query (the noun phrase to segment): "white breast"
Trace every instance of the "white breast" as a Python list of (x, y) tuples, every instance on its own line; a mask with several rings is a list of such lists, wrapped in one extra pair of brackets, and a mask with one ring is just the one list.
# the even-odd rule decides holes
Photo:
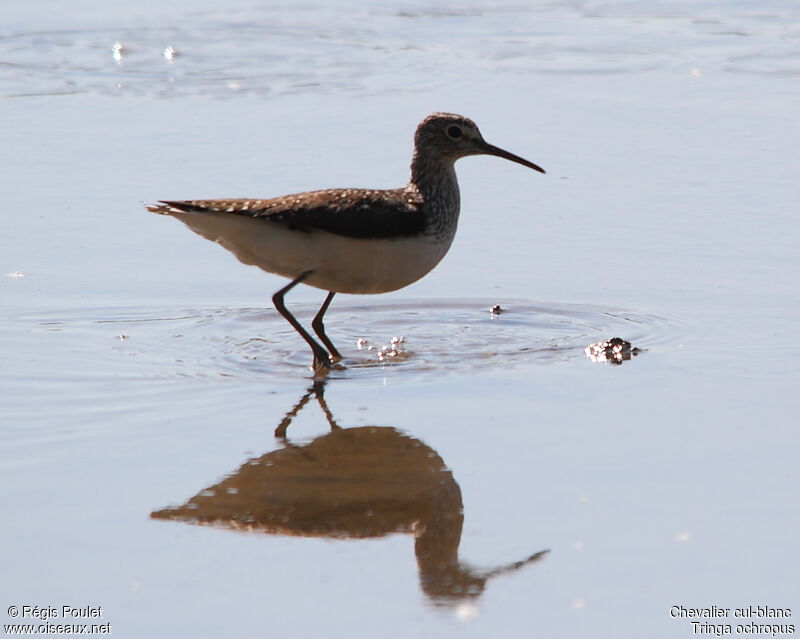
[(452, 239), (443, 241), (424, 236), (406, 237), (394, 239), (351, 238), (317, 230), (309, 231), (290, 230), (280, 224), (244, 216), (193, 212), (171, 212), (172, 216), (180, 220), (197, 233), (229, 250), (243, 263), (256, 266), (266, 271), (293, 279), (305, 271), (314, 271), (303, 283), (322, 289), (343, 293), (366, 294), (382, 293), (399, 289), (416, 281), (431, 271), (446, 254)]

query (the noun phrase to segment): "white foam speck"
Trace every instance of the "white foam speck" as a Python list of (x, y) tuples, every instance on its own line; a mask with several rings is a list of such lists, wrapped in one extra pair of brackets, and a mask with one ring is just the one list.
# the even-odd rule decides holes
[(112, 57), (117, 63), (121, 63), (123, 56), (127, 52), (124, 46), (120, 42), (116, 42), (112, 47)]
[(459, 621), (468, 622), (476, 618), (478, 614), (478, 609), (474, 604), (465, 602), (458, 605), (455, 610), (455, 616)]

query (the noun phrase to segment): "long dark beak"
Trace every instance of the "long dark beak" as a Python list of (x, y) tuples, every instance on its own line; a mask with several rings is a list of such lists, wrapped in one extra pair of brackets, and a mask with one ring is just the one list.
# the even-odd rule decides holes
[(485, 143), (481, 148), (482, 153), (502, 158), (522, 165), (542, 173), (546, 173), (546, 171), (537, 165), (491, 144)]

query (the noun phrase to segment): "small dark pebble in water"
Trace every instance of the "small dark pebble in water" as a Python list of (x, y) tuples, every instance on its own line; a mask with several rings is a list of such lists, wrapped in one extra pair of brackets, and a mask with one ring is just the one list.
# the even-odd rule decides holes
[(499, 304), (497, 305), (493, 305), (489, 310), (491, 315), (498, 315), (506, 311)]
[(631, 343), (618, 337), (617, 337), (591, 344), (585, 348), (585, 352), (588, 358), (594, 362), (607, 362), (613, 365), (620, 365), (624, 362), (641, 353), (641, 349), (632, 346)]

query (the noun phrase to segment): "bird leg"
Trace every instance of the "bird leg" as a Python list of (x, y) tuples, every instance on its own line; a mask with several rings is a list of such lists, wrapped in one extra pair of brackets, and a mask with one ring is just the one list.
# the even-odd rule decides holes
[(332, 431), (342, 429), (337, 423), (324, 398), (324, 392), (326, 380), (322, 379), (316, 379), (309, 389), (284, 417), (276, 428), (274, 432), (275, 437), (280, 439), (287, 440), (286, 432), (291, 422), (307, 404), (312, 396), (316, 397)]
[(337, 361), (342, 359), (341, 355), (327, 335), (326, 335), (323, 321), (323, 317), (327, 310), (335, 294), (335, 291), (330, 291), (323, 304), (314, 318), (312, 322), (312, 328), (328, 350), (331, 356), (331, 361)]
[(337, 430), (341, 430), (341, 428), (336, 421), (324, 398), (325, 380), (317, 380), (312, 388), (313, 389), (320, 406), (332, 431)]
[(309, 345), (312, 351), (314, 357), (313, 366), (314, 370), (330, 368), (331, 362), (328, 354), (325, 350), (302, 326), (288, 310), (285, 305), (283, 299), (284, 295), (299, 283), (300, 283), (310, 275), (313, 271), (305, 271), (293, 280), (287, 285), (274, 294), (272, 299), (275, 306), (279, 313), (284, 317)]
[(284, 417), (274, 431), (274, 436), (277, 438), (286, 439), (286, 432), (291, 422), (304, 407), (316, 392), (316, 382), (303, 396)]

